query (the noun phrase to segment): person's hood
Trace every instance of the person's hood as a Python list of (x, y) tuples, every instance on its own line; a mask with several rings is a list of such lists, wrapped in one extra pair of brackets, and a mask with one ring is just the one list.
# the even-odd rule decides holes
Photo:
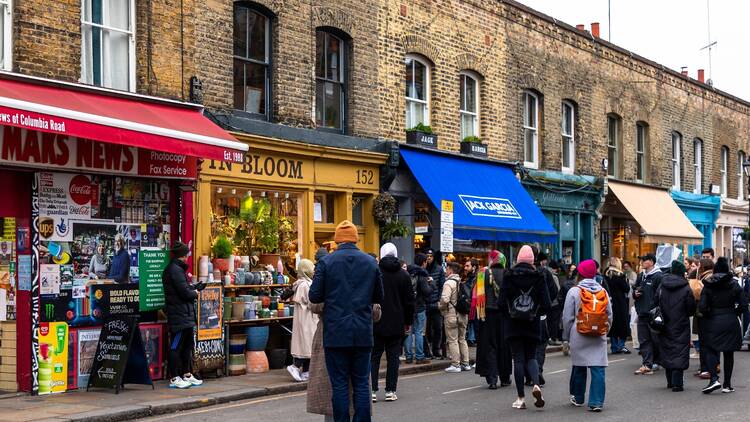
[(727, 286), (731, 284), (734, 278), (731, 273), (715, 273), (703, 282), (707, 285), (714, 288)]
[(603, 288), (602, 285), (593, 279), (588, 278), (582, 280), (578, 282), (577, 286), (593, 293), (596, 293), (604, 289)]
[(401, 270), (400, 260), (394, 256), (389, 255), (382, 258), (379, 263), (380, 268), (384, 272), (397, 272)]
[(184, 270), (187, 270), (188, 268), (188, 267), (187, 263), (184, 262), (177, 258), (173, 258), (172, 261), (175, 264), (179, 267)]
[(407, 267), (408, 274), (409, 273), (411, 277), (416, 276), (420, 276), (429, 277), (429, 275), (427, 271), (423, 268), (419, 266), (412, 264)]
[(688, 285), (688, 281), (683, 277), (679, 275), (673, 274), (668, 274), (663, 277), (661, 282), (661, 286), (668, 290), (676, 290), (683, 287)]
[(451, 274), (451, 275), (446, 277), (446, 281), (449, 280), (456, 280), (459, 284), (461, 281), (461, 279), (459, 275), (457, 274)]
[(531, 265), (527, 263), (518, 263), (510, 270), (510, 282), (518, 288), (525, 290), (533, 285), (543, 276)]

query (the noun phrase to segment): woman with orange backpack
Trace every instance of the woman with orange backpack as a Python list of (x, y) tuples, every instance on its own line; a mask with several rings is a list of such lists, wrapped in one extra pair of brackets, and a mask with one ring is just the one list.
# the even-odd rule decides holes
[(608, 365), (607, 348), (607, 333), (612, 322), (612, 308), (608, 295), (601, 285), (594, 280), (597, 273), (596, 264), (593, 260), (585, 260), (578, 265), (578, 284), (570, 289), (566, 296), (562, 319), (563, 325), (563, 339), (569, 343), (572, 366), (570, 382), (571, 405), (578, 407), (583, 406), (585, 399), (587, 372), (591, 372), (588, 407), (590, 411), (599, 412), (603, 409), (605, 394), (605, 369)]

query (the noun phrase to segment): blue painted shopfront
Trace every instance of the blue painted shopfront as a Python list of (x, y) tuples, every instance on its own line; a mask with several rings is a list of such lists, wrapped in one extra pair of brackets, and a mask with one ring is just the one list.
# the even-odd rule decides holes
[(690, 255), (700, 255), (702, 248), (713, 247), (713, 235), (718, 217), (720, 212), (721, 198), (716, 196), (678, 191), (672, 191), (671, 194), (674, 200), (693, 225), (703, 234), (704, 238), (703, 244), (693, 245), (690, 246)]

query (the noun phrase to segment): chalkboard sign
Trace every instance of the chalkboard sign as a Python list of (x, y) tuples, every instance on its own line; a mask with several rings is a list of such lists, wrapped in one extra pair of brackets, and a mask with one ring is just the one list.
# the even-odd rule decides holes
[(148, 369), (148, 365), (138, 324), (138, 318), (129, 316), (110, 316), (104, 321), (90, 373), (87, 390), (92, 387), (114, 389), (116, 393), (127, 383), (140, 384), (153, 385)]

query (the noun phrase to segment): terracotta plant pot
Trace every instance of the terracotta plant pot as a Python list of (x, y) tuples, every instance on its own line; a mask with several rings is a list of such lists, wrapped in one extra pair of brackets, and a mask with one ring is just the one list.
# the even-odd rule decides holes
[(260, 264), (264, 267), (267, 265), (272, 265), (275, 269), (280, 256), (280, 254), (261, 254), (260, 257)]
[(219, 270), (223, 273), (228, 271), (229, 267), (229, 259), (215, 258), (212, 261), (215, 270)]
[(269, 363), (265, 351), (245, 351), (246, 362), (246, 366), (247, 372), (252, 373), (263, 373), (269, 371)]

